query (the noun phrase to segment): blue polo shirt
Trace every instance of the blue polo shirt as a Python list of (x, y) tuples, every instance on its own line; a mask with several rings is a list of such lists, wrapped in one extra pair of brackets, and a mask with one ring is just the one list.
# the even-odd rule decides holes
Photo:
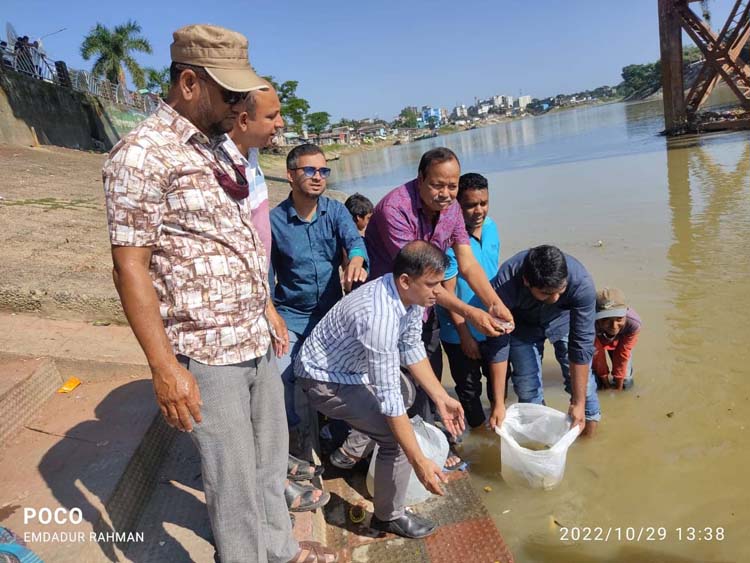
[[(587, 364), (592, 360), (594, 349), (595, 327), (594, 329), (596, 292), (593, 280), (583, 265), (573, 257), (565, 254), (568, 271), (567, 288), (555, 304), (549, 305), (536, 300), (524, 284), (521, 269), (528, 250), (518, 253), (503, 263), (491, 284), (504, 303), (513, 315), (516, 328), (511, 335), (525, 343), (534, 343), (547, 339), (555, 341), (567, 335), (569, 339), (569, 358), (572, 363)], [(510, 335), (488, 338), (489, 355), (494, 363), (507, 360), (509, 353)]]
[[(475, 257), (489, 279), (493, 279), (498, 270), (501, 245), (496, 223), (489, 216), (484, 221), (480, 240), (470, 234), (470, 246)], [(485, 306), (479, 298), (473, 291), (466, 280), (459, 273), (454, 250), (450, 247), (446, 252), (450, 262), (445, 274), (445, 280), (457, 276), (456, 295), (462, 302), (486, 310)], [(460, 338), (447, 310), (441, 307), (436, 307), (440, 325), (440, 336), (442, 341), (453, 344), (460, 344)], [(472, 335), (479, 343), (487, 338), (469, 323), (469, 328)]]
[(308, 222), (298, 216), (290, 196), (270, 212), (272, 238), (271, 261), (276, 283), (272, 290), (273, 300), (277, 310), (286, 323), (289, 330), (306, 337), (318, 322), (343, 295), (339, 274), (344, 250), (350, 259), (356, 256), (363, 257), (367, 266), (367, 254), (364, 243), (346, 207), (338, 201), (323, 196), (319, 197), (316, 215)]

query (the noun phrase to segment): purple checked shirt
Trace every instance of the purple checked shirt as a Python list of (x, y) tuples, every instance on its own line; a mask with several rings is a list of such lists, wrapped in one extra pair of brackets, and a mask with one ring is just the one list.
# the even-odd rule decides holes
[(456, 243), (469, 245), (470, 241), (459, 204), (455, 201), (439, 214), (436, 224), (423, 212), (423, 204), (418, 192), (418, 180), (414, 179), (388, 193), (376, 206), (366, 231), (365, 240), (371, 267), (370, 280), (393, 271), (393, 265), (397, 252), (410, 241), (421, 240), (433, 243), (444, 252)]

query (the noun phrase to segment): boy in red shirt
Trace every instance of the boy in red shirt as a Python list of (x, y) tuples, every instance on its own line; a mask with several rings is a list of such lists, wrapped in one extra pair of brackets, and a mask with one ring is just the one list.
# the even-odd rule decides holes
[[(596, 335), (595, 344), (595, 351), (592, 362), (592, 367), (600, 389), (612, 388), (618, 390), (628, 389), (633, 385), (632, 351), (637, 341), (641, 327), (641, 320), (637, 313), (627, 305), (624, 294), (619, 288), (605, 288), (597, 292), (595, 324)], [(611, 362), (611, 372), (607, 360), (608, 355)]]

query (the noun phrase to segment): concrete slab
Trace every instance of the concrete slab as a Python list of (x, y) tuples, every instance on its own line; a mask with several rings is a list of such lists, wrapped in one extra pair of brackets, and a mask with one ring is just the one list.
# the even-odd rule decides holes
[(42, 358), (37, 358), (21, 356), (14, 354), (4, 353), (0, 352), (0, 397), (4, 396), (7, 392), (20, 382), (24, 380), (34, 372), (42, 362)]
[[(137, 532), (144, 534), (144, 541), (131, 544), (125, 554), (128, 560), (134, 563), (190, 562), (207, 563), (214, 561), (214, 548), (201, 476), (200, 456), (188, 435), (179, 434), (159, 472), (158, 483), (137, 527)], [(296, 539), (324, 541), (326, 532), (322, 511), (295, 513), (294, 535)]]
[[(122, 478), (132, 466), (134, 456), (157, 412), (150, 380), (124, 377), (84, 383), (68, 395), (55, 394), (43, 406), (38, 415), (10, 438), (0, 454), (0, 465), (3, 469), (3, 478), (0, 487), (0, 525), (9, 528), (24, 538), (32, 549), (46, 561), (57, 563), (116, 560), (121, 556), (113, 542), (91, 540), (91, 532), (112, 532), (110, 515), (106, 506), (119, 488), (137, 487), (138, 483)], [(60, 518), (70, 515), (73, 509), (79, 509), (83, 517), (80, 523), (44, 523), (39, 519), (28, 520), (24, 515), (27, 509), (57, 511)]]
[(40, 407), (55, 391), (61, 385), (63, 381), (53, 361), (47, 358), (25, 361), (21, 359), (10, 359), (6, 356), (0, 359), (3, 367), (0, 371), (0, 412), (2, 416), (0, 420), (0, 446), (9, 437), (27, 422), (33, 418)]
[(14, 354), (18, 356), (37, 357), (47, 356), (55, 359), (59, 370), (64, 377), (75, 375), (82, 379), (104, 378), (116, 375), (149, 375), (146, 360), (130, 328), (126, 326), (95, 326), (91, 323), (40, 318), (35, 316), (26, 314), (0, 313), (0, 331), (3, 335), (0, 345), (0, 353)]

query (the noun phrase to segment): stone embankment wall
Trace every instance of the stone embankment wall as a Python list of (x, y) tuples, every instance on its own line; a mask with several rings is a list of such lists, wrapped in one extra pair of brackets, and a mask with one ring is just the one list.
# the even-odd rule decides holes
[(5, 144), (31, 146), (45, 144), (87, 150), (109, 150), (123, 134), (130, 130), (145, 117), (144, 113), (105, 102), (94, 96), (59, 86), (53, 83), (37, 79), (0, 67), (0, 143)]

